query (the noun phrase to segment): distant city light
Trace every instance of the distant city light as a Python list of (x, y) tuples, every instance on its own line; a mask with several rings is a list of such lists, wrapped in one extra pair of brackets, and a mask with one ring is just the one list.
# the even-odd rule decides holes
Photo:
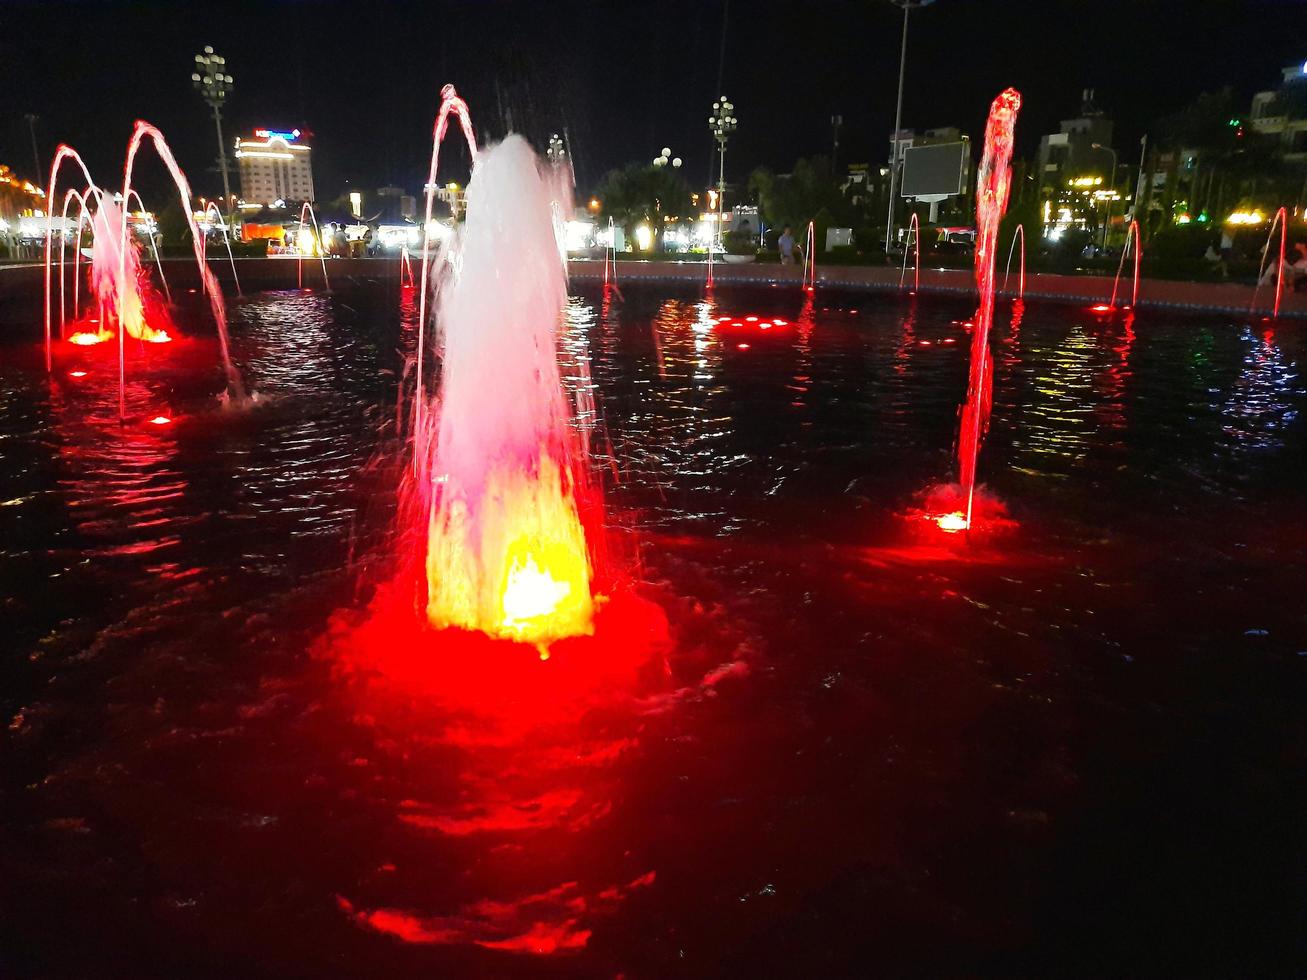
[(644, 251), (648, 251), (651, 247), (653, 243), (654, 235), (652, 228), (646, 224), (640, 224), (635, 230), (635, 236), (639, 250)]
[(1236, 211), (1230, 214), (1227, 219), (1227, 223), (1237, 225), (1256, 225), (1261, 223), (1266, 219), (1264, 214), (1261, 210), (1255, 209), (1250, 211)]

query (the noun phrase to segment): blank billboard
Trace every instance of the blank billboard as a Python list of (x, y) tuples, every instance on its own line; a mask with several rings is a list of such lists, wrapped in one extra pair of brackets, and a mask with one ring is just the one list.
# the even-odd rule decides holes
[(961, 194), (965, 160), (970, 144), (966, 141), (907, 148), (905, 152), (901, 195), (906, 198)]

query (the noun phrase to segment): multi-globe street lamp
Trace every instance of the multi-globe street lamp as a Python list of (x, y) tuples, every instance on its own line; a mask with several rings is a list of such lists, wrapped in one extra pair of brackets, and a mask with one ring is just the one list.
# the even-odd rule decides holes
[(566, 156), (566, 150), (563, 138), (557, 133), (551, 134), (546, 152), (546, 156), (550, 163), (561, 164), (564, 160)]
[(670, 164), (674, 169), (682, 167), (683, 161), (681, 157), (671, 157), (671, 149), (668, 147), (663, 147), (660, 156), (654, 158), (652, 165), (656, 168), (666, 167)]
[(738, 121), (734, 114), (734, 107), (724, 95), (713, 103), (713, 111), (708, 121), (710, 129), (717, 144), (719, 156), (719, 173), (717, 201), (718, 215), (716, 225), (718, 244), (720, 244), (722, 216), (724, 212), (724, 194), (725, 190), (724, 169), (724, 158), (728, 139), (736, 130)]
[(224, 195), (224, 205), (229, 216), (232, 202), (230, 187), (228, 163), (222, 129), (221, 108), (227, 96), (233, 90), (233, 77), (225, 71), (225, 58), (214, 53), (213, 47), (205, 45), (202, 53), (195, 55), (196, 70), (191, 77), (193, 85), (213, 111), (219, 150), (219, 165), (222, 175)]
[(899, 155), (899, 137), (904, 89), (909, 15), (911, 10), (931, 4), (934, 0), (889, 0), (889, 2), (903, 9), (903, 19), (898, 86), (895, 121), (892, 139), (892, 147), (887, 225), (885, 245), (886, 253), (890, 250), (894, 228), (895, 208), (895, 196), (897, 189), (897, 177), (900, 164)]

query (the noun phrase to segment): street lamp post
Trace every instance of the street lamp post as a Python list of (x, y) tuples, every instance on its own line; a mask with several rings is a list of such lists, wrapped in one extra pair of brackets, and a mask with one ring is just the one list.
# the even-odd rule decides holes
[(734, 107), (724, 95), (713, 103), (713, 112), (708, 121), (710, 129), (717, 144), (719, 156), (719, 173), (717, 202), (718, 206), (718, 218), (716, 224), (716, 236), (720, 247), (722, 216), (724, 212), (724, 193), (725, 189), (724, 170), (724, 157), (729, 136), (736, 130), (738, 121), (733, 114)]
[[(1112, 148), (1094, 141), (1091, 145), (1094, 149), (1110, 153), (1112, 158), (1112, 167), (1109, 180), (1109, 191), (1115, 192), (1115, 186), (1117, 166), (1117, 152)], [(1107, 242), (1112, 206), (1112, 201), (1110, 197), (1106, 200), (1106, 213), (1101, 247), (1105, 250)]]
[(222, 129), (221, 108), (227, 96), (233, 90), (233, 77), (225, 72), (225, 58), (214, 53), (213, 47), (205, 45), (202, 53), (195, 55), (196, 70), (191, 77), (193, 85), (212, 110), (217, 134), (219, 153), (219, 165), (223, 181), (224, 205), (230, 222), (232, 200), (230, 189), (228, 163)]
[(24, 117), (29, 126), (35, 169), (33, 180), (35, 184), (44, 184), (44, 177), (42, 169), (35, 130), (35, 125), (39, 118), (36, 114), (28, 113)]
[(893, 236), (895, 207), (895, 194), (897, 190), (897, 178), (899, 163), (899, 137), (905, 77), (909, 13), (913, 9), (926, 6), (934, 0), (888, 0), (903, 9), (903, 19), (898, 86), (894, 131), (892, 137), (892, 151), (890, 171), (890, 182), (885, 249), (888, 255)]

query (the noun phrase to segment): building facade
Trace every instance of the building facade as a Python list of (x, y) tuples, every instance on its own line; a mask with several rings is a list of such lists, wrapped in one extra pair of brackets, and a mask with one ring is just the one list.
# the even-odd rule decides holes
[(270, 206), (280, 201), (288, 205), (295, 205), (316, 200), (312, 173), (311, 148), (301, 130), (281, 131), (260, 128), (255, 130), (252, 137), (237, 137), (235, 152), (239, 168), (242, 199), (247, 203)]
[(1301, 64), (1288, 66), (1282, 69), (1282, 83), (1278, 89), (1259, 92), (1253, 96), (1250, 121), (1254, 132), (1278, 138), (1283, 145), (1286, 159), (1294, 161), (1307, 160), (1307, 60)]
[(1094, 105), (1094, 89), (1086, 89), (1083, 93), (1080, 116), (1060, 121), (1060, 132), (1041, 137), (1038, 158), (1038, 178), (1041, 186), (1066, 187), (1068, 179), (1092, 175), (1109, 176), (1114, 161), (1112, 151), (1113, 121)]

